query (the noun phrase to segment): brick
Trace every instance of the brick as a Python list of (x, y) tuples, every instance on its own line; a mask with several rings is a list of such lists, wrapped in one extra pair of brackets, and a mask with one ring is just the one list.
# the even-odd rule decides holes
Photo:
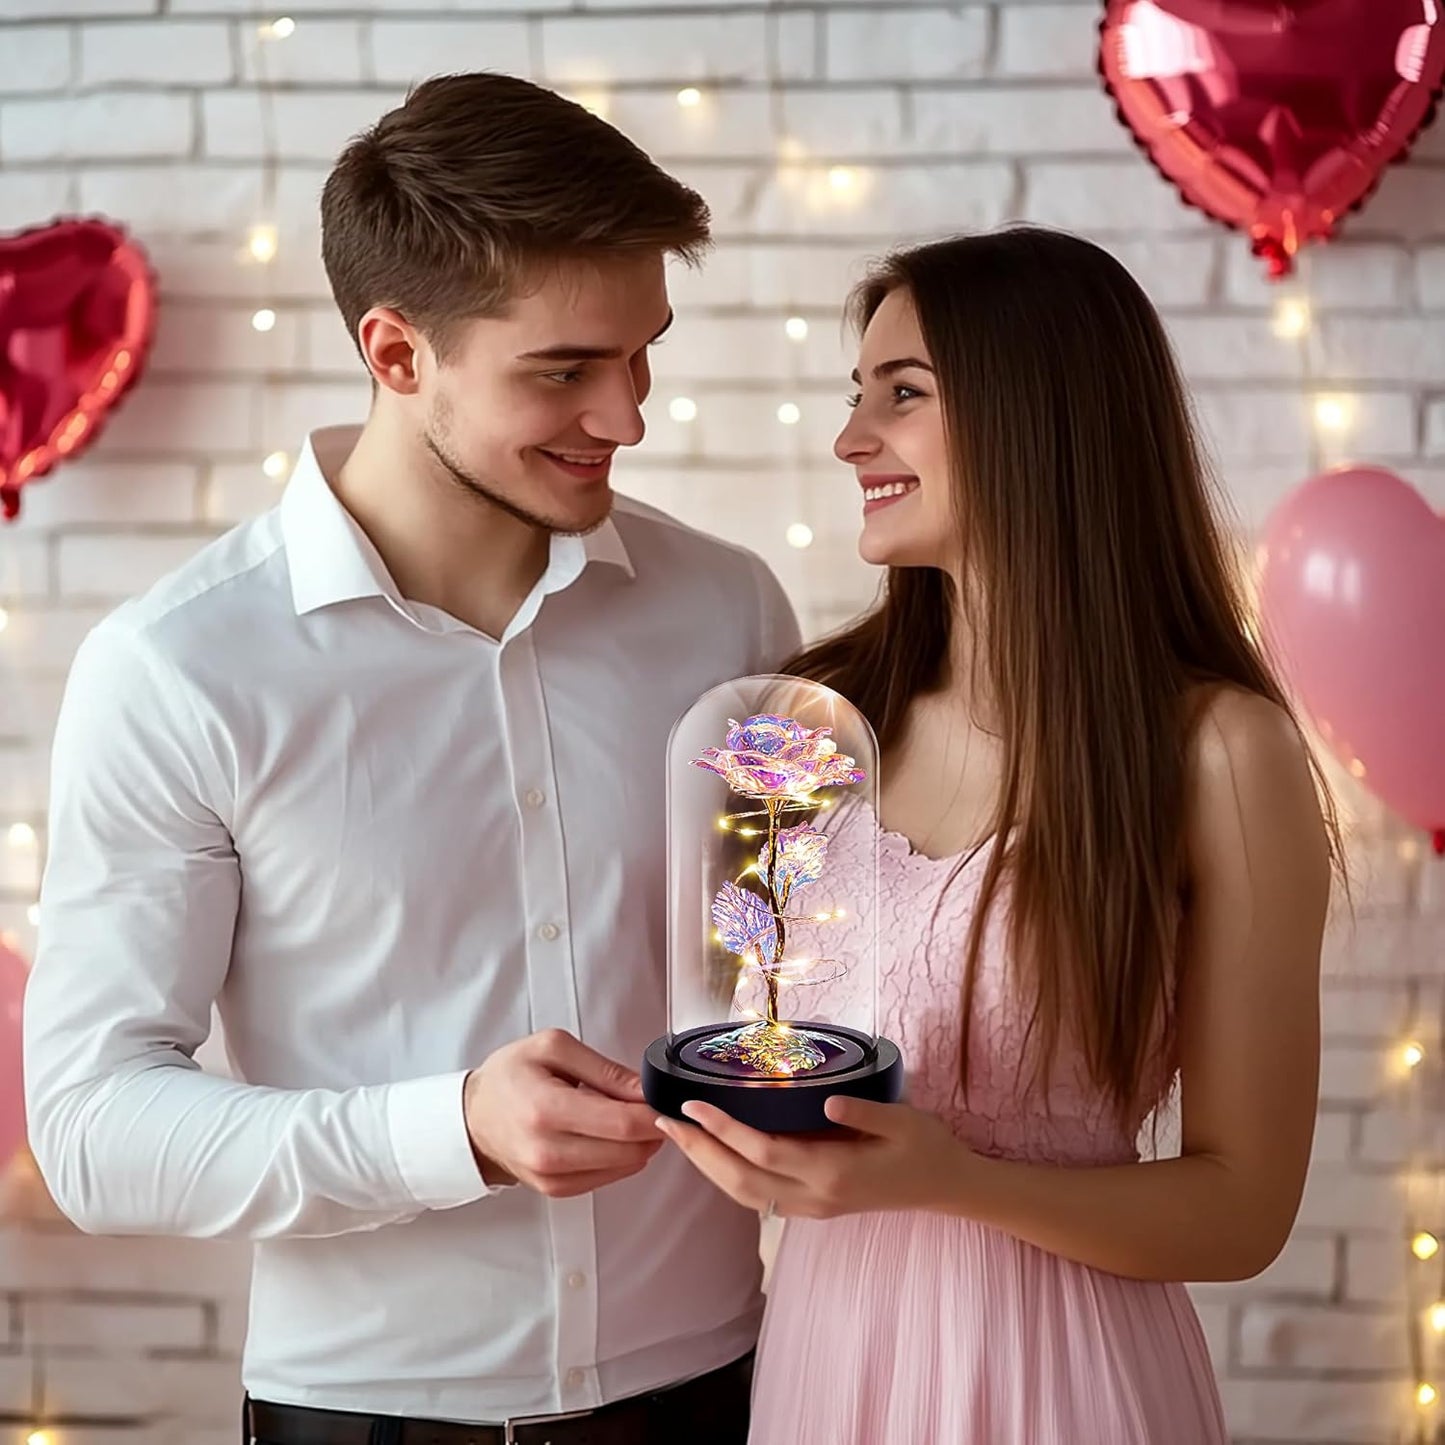
[(791, 147), (799, 147), (809, 156), (840, 160), (863, 157), (896, 155), (904, 146), (904, 111), (901, 93), (896, 88), (831, 92), (784, 90), (779, 96), (782, 133)]
[(703, 90), (700, 104), (686, 109), (679, 106), (675, 92), (619, 92), (609, 100), (608, 121), (663, 164), (673, 157), (727, 157), (772, 156), (775, 147), (770, 97), (762, 90)]
[(82, 640), (105, 616), (104, 609), (68, 606), (37, 606), (12, 608), (4, 635), (4, 649), (7, 665), (25, 673), (52, 671), (65, 672)]
[(26, 1296), (23, 1300), (23, 1326), (26, 1348), (43, 1347), (46, 1353), (146, 1354), (155, 1351), (199, 1351), (207, 1342), (205, 1308), (200, 1300), (180, 1300), (78, 1293), (73, 1295), (45, 1293)]
[(285, 484), (267, 477), (258, 461), (248, 463), (218, 464), (211, 469), (211, 477), (206, 488), (202, 514), (208, 525), (225, 526), (246, 521), (278, 504)]
[(260, 169), (182, 164), (143, 166), (120, 165), (81, 172), (79, 180), (80, 207), (84, 212), (123, 216), (128, 227), (148, 244), (150, 231), (170, 235), (231, 230), (243, 241), (246, 229), (260, 218), (262, 199)]
[(1378, 1047), (1327, 1046), (1322, 1052), (1320, 1090), (1322, 1099), (1329, 1102), (1351, 1104), (1369, 1104), (1387, 1092), (1394, 1083), (1385, 1051)]
[(1317, 379), (1323, 384), (1391, 381), (1439, 384), (1445, 377), (1445, 335), (1438, 323), (1415, 317), (1326, 316), (1318, 319), (1309, 337)]
[(436, 74), (460, 70), (494, 70), (528, 78), (532, 71), (527, 23), (517, 20), (450, 19), (409, 21), (382, 19), (373, 21), (368, 54), (374, 77), (381, 82), (411, 83)]
[(60, 172), (27, 172), (7, 173), (0, 168), (0, 216), (5, 217), (7, 226), (13, 223), (25, 226), (40, 224), (51, 215), (71, 209), (73, 192), (71, 176)]
[(1401, 1107), (1376, 1111), (1363, 1120), (1359, 1157), (1367, 1165), (1402, 1167), (1409, 1164), (1419, 1167), (1441, 1168), (1445, 1163), (1445, 1122), (1430, 1102), (1426, 1085), (1421, 1084), (1422, 1093), (1412, 1103), (1402, 1099)]
[(259, 333), (251, 322), (257, 308), (181, 303), (173, 303), (162, 308), (152, 363), (156, 374), (179, 373), (190, 376), (213, 374), (260, 374), (291, 370), (299, 364), (302, 324), (297, 312), (282, 306), (267, 307), (277, 315), (271, 330)]
[(1038, 223), (1086, 233), (1137, 235), (1140, 231), (1197, 232), (1204, 222), (1183, 206), (1175, 190), (1136, 157), (1116, 160), (1081, 159), (1069, 162), (1031, 161), (1025, 165), (1026, 216)]
[(916, 90), (910, 97), (915, 122), (907, 142), (909, 150), (940, 155), (977, 154), (1030, 155), (1127, 153), (1128, 139), (1115, 120), (1110, 104), (1095, 86), (1027, 89)]
[(873, 81), (895, 78), (917, 80), (966, 78), (981, 75), (986, 62), (989, 36), (989, 12), (981, 5), (963, 5), (946, 8), (910, 10), (903, 21), (896, 10), (884, 8), (862, 10), (836, 9), (824, 12), (825, 74), (832, 80)]
[[(50, 749), (48, 738), (43, 746), (38, 744), (22, 747), (0, 746), (0, 809), (8, 816), (40, 816), (47, 806), (49, 778)], [(3, 1257), (3, 1239), (0, 1239), (0, 1257)], [(0, 1279), (4, 1269), (0, 1268)]]
[(0, 20), (13, 20), (37, 18), (51, 20), (69, 18), (95, 18), (101, 16), (134, 16), (155, 14), (160, 8), (160, 0), (0, 0)]
[(333, 307), (309, 309), (297, 316), (302, 363), (309, 374), (315, 376), (329, 374), (353, 378), (361, 374), (362, 364), (355, 346), (338, 311)]
[(1138, 239), (1115, 237), (1099, 242), (1126, 267), (1143, 288), (1156, 307), (1199, 306), (1207, 299), (1214, 265), (1215, 243), (1207, 237), (1181, 236), (1154, 236)]
[[(28, 1357), (0, 1354), (0, 1419), (8, 1413), (21, 1418), (35, 1407), (35, 1392), (37, 1371), (33, 1360)], [(18, 1434), (5, 1440), (6, 1445), (13, 1439), (16, 1445), (22, 1445), (25, 1436)]]
[(199, 1420), (218, 1425), (229, 1415), (234, 1418), (240, 1396), (240, 1374), (238, 1361), (203, 1358), (153, 1358), (137, 1369), (136, 1361), (112, 1355), (72, 1356), (48, 1356), (45, 1373), (45, 1403), (49, 1413), (90, 1417), (162, 1416), (181, 1421)]
[[(50, 591), (50, 549), (46, 539), (16, 534), (13, 530), (0, 535), (0, 601), (7, 602), (28, 599), (44, 599)], [(51, 485), (55, 479), (53, 475), (31, 486)], [(31, 490), (27, 487), (22, 497)]]
[(1297, 1223), (1315, 1229), (1337, 1229), (1384, 1233), (1397, 1232), (1404, 1226), (1405, 1186), (1401, 1180), (1387, 1175), (1362, 1174), (1346, 1166), (1317, 1165), (1311, 1168), (1306, 1184)]
[(252, 386), (242, 383), (177, 381), (151, 376), (133, 392), (108, 425), (102, 441), (105, 459), (127, 457), (183, 459), (229, 451), (250, 451), (258, 444), (254, 422), (255, 396)]
[(1425, 415), (1425, 450), (1427, 455), (1435, 457), (1445, 456), (1445, 401), (1435, 400), (1428, 403)]
[(1312, 1152), (1312, 1161), (1324, 1164), (1343, 1164), (1352, 1157), (1357, 1115), (1355, 1110), (1341, 1111), (1330, 1110), (1317, 1115)]
[(277, 187), (277, 225), (295, 235), (299, 244), (308, 239), (315, 245), (318, 231), (321, 191), (330, 168), (329, 163), (318, 162), (305, 166), (298, 164), (288, 166), (279, 173)]
[(258, 264), (246, 249), (247, 231), (244, 226), (229, 240), (164, 236), (147, 238), (147, 248), (160, 279), (163, 306), (178, 298), (196, 298), (207, 304), (228, 300), (246, 300), (257, 306), (279, 302), (329, 300), (330, 290), (320, 256), (317, 227), (313, 217), (301, 232), (280, 234), (277, 255), (269, 264)]
[(1397, 1310), (1385, 1308), (1340, 1308), (1254, 1301), (1243, 1305), (1240, 1316), (1240, 1365), (1249, 1369), (1370, 1372), (1396, 1377), (1408, 1368), (1407, 1336)]
[(1098, 17), (1077, 5), (1005, 5), (999, 7), (1000, 31), (996, 74), (1012, 77), (1092, 77), (1095, 73), (1099, 40)]
[(1397, 983), (1368, 984), (1355, 980), (1330, 980), (1323, 988), (1321, 1002), (1323, 1032), (1327, 1040), (1337, 1042), (1353, 1039), (1394, 1041), (1400, 1038), (1406, 1027), (1411, 1012), (1409, 991)]
[[(404, 98), (399, 92), (393, 99), (371, 92), (325, 92), (278, 93), (272, 99), (276, 153), (285, 160), (333, 161), (353, 136), (372, 126), (383, 114)], [(220, 91), (203, 96), (203, 119), (206, 153), (213, 156), (259, 158), (265, 153), (261, 93), (253, 91)]]
[[(0, 152), (9, 162), (28, 161), (185, 156), (192, 146), (194, 130), (192, 108), (188, 97), (171, 94), (123, 94), (101, 92), (53, 100), (8, 101), (0, 111)], [(123, 108), (126, 123), (117, 125), (117, 113)]]
[(250, 1248), (237, 1242), (139, 1236), (113, 1237), (83, 1235), (67, 1226), (47, 1230), (7, 1228), (0, 1223), (0, 1288), (167, 1294), (184, 1292), (199, 1297), (219, 1297), (247, 1291), (250, 1265)]
[(1427, 311), (1445, 310), (1445, 243), (1421, 247), (1416, 258), (1416, 283), (1420, 304)]
[(769, 15), (772, 28), (772, 71), (778, 80), (815, 79), (821, 74), (821, 49), (822, 29), (817, 12), (787, 10)]
[(1166, 325), (1188, 380), (1238, 381), (1251, 378), (1279, 381), (1301, 377), (1302, 364), (1297, 347), (1281, 342), (1271, 334), (1267, 321), (1258, 315), (1172, 316)]
[(1222, 1389), (1228, 1419), (1235, 1437), (1257, 1437), (1274, 1445), (1297, 1441), (1299, 1445), (1381, 1445), (1384, 1440), (1400, 1438), (1390, 1433), (1393, 1421), (1411, 1419), (1415, 1409), (1409, 1395), (1414, 1383), (1404, 1376), (1393, 1380), (1366, 1381), (1296, 1380), (1274, 1378), (1229, 1380)]
[(210, 539), (210, 533), (163, 537), (139, 535), (128, 537), (123, 547), (117, 546), (113, 538), (85, 536), (63, 537), (58, 544), (58, 571), (62, 595), (72, 598), (95, 598), (121, 600), (142, 594), (161, 578), (187, 561)]
[(543, 17), (540, 23), (544, 74), (550, 82), (564, 86), (639, 81), (675, 82), (678, 86), (710, 80), (756, 81), (767, 78), (766, 20), (760, 13), (738, 12), (707, 15), (660, 15), (634, 19), (608, 16)]
[(258, 461), (272, 450), (287, 450), (294, 455), (309, 431), (326, 426), (363, 421), (368, 413), (370, 402), (369, 382), (358, 372), (356, 379), (348, 383), (297, 383), (265, 387), (261, 397), (261, 446), (258, 450)]
[[(43, 484), (30, 489), (25, 500), (24, 524), (28, 532), (41, 532), (79, 525), (183, 523), (195, 520), (197, 468), (183, 463), (156, 463), (144, 465), (105, 462), (93, 454), (65, 467), (54, 479), (55, 485)], [(13, 618), (4, 643), (7, 657), (16, 657), (24, 620)]]
[(0, 892), (8, 892), (31, 901), (39, 892), (44, 841), (44, 835), (40, 820), (34, 817), (27, 819), (10, 819), (3, 825), (8, 827), (10, 822), (28, 821), (41, 841), (35, 846), (17, 847), (0, 838)]
[(1303, 398), (1291, 392), (1229, 391), (1196, 388), (1195, 399), (1203, 432), (1215, 455), (1227, 463), (1240, 458), (1256, 465), (1267, 458), (1289, 463), (1293, 481), (1306, 475), (1310, 437), (1310, 415)]
[(355, 20), (326, 20), (303, 16), (292, 34), (284, 39), (262, 38), (260, 25), (241, 21), (239, 29), (242, 80), (249, 83), (294, 84), (357, 84), (363, 80), (363, 24)]
[(1364, 211), (1346, 222), (1346, 235), (1365, 234), (1408, 244), (1424, 240), (1438, 240), (1445, 232), (1445, 169), (1433, 166), (1410, 165), (1387, 167), (1379, 187)]
[(761, 186), (745, 196), (742, 214), (723, 215), (721, 228), (749, 229), (755, 233), (871, 237), (890, 243), (899, 241), (899, 225), (907, 227), (907, 239), (999, 225), (1008, 211), (1014, 188), (1013, 168), (998, 161), (940, 164), (849, 167), (853, 177), (847, 191), (834, 188), (829, 168), (818, 166), (782, 167), (763, 176)]
[[(4, 48), (0, 52), (0, 93), (51, 92), (63, 88), (71, 81), (71, 48), (69, 31), (62, 26), (13, 27), (7, 34)], [(0, 5), (0, 16), (5, 13)]]
[(148, 83), (198, 85), (230, 82), (235, 77), (229, 27), (221, 22), (168, 19), (120, 25), (80, 27), (80, 82), (88, 87), (120, 82), (126, 84)]
[(1344, 240), (1307, 250), (1300, 262), (1298, 276), (1284, 282), (1271, 281), (1261, 260), (1251, 254), (1243, 239), (1234, 234), (1227, 245), (1224, 278), (1224, 299), (1231, 304), (1273, 309), (1283, 296), (1305, 294), (1314, 312), (1323, 313), (1339, 309), (1397, 308), (1408, 305), (1411, 297), (1410, 254), (1401, 246)]
[(1409, 1250), (1404, 1228), (1386, 1234), (1350, 1235), (1345, 1242), (1343, 1298), (1353, 1301), (1400, 1305), (1405, 1300), (1408, 1280), (1415, 1295), (1422, 1299), (1431, 1298), (1439, 1272), (1438, 1262), (1423, 1263), (1416, 1260)]

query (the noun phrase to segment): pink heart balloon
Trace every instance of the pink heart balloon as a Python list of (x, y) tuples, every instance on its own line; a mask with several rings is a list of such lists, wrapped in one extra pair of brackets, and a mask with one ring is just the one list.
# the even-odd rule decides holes
[(1275, 509), (1265, 527), (1260, 584), (1261, 615), (1275, 656), (1329, 747), (1376, 796), (1407, 820), (1433, 833), (1437, 851), (1445, 851), (1445, 525), (1414, 487), (1387, 469), (1359, 467), (1331, 471), (1302, 483)]
[(4, 1170), (26, 1139), (22, 1062), (22, 1006), (28, 971), (23, 958), (6, 943), (0, 941), (0, 1171)]

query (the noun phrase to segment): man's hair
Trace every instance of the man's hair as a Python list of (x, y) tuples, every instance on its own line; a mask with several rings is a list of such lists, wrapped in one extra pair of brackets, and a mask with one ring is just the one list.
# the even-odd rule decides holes
[(321, 204), (323, 258), (333, 295), (354, 341), (361, 316), (377, 304), (395, 307), (446, 357), (457, 322), (497, 313), (549, 263), (655, 249), (695, 263), (709, 243), (709, 213), (701, 196), (663, 171), (619, 130), (561, 95), (512, 76), (482, 72), (433, 77), (412, 90), (405, 101), (348, 144), (324, 185)]

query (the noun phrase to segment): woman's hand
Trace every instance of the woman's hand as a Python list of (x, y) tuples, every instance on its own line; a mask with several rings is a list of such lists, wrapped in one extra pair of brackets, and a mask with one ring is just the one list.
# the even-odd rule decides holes
[(712, 1106), (692, 1101), (682, 1107), (693, 1126), (663, 1118), (656, 1125), (706, 1177), (741, 1205), (783, 1217), (824, 1218), (869, 1211), (953, 1208), (974, 1156), (939, 1118), (903, 1104), (882, 1104), (835, 1095), (825, 1104), (828, 1118), (845, 1129), (836, 1135), (775, 1135), (754, 1130)]

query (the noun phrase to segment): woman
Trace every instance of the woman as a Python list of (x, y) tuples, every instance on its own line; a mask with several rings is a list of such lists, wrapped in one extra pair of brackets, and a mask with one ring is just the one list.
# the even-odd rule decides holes
[[(834, 818), (828, 872), (840, 897), (879, 853), (882, 1031), (900, 1044), (911, 1075), (906, 1104), (830, 1100), (837, 1139), (771, 1138), (698, 1104), (662, 1130), (734, 1199), (784, 1218), (754, 1385), (754, 1445), (1215, 1445), (1227, 1438), (1204, 1339), (1181, 1281), (1245, 1279), (1277, 1255), (1296, 1216), (1311, 1146), (1318, 1074), (1318, 966), (1336, 835), (1308, 753), (1278, 685), (1251, 640), (1209, 502), (1185, 391), (1157, 314), (1125, 270), (1102, 250), (1069, 236), (1023, 228), (907, 249), (882, 262), (853, 298), (862, 337), (854, 410), (835, 447), (864, 490), (863, 557), (890, 569), (882, 603), (852, 628), (805, 651), (790, 668), (853, 699), (876, 728), (882, 749), (880, 818), (855, 804)], [(1135, 1139), (1177, 1078), (1181, 1101), (1180, 1157), (1141, 1162)]]

